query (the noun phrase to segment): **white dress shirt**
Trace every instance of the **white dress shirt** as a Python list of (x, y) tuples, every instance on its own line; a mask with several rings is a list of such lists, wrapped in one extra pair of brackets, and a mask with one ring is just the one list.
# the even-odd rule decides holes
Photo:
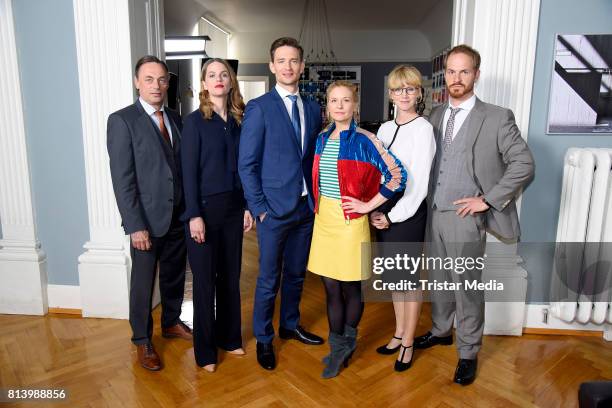
[[(293, 103), (290, 98), (287, 97), (290, 95), (297, 95), (297, 104), (300, 118), (301, 134), (301, 145), (302, 151), (304, 146), (305, 128), (305, 118), (304, 105), (299, 93), (299, 91), (295, 93), (291, 93), (282, 87), (277, 83), (275, 86), (275, 88), (278, 93), (283, 101), (288, 113), (291, 122), (292, 116), (292, 105)], [(303, 187), (302, 196), (307, 195), (307, 189), (305, 180), (303, 180)]]
[[(139, 100), (145, 111), (150, 117), (160, 130), (160, 124), (157, 117), (154, 113), (158, 110), (146, 102), (139, 96)], [(163, 105), (159, 110), (162, 111), (165, 127), (170, 137), (171, 145), (173, 145), (173, 139), (172, 130), (169, 119)]]
[(405, 221), (414, 215), (427, 195), (431, 168), (436, 150), (436, 144), (432, 125), (422, 117), (418, 117), (413, 120), (400, 126), (393, 120), (383, 123), (378, 131), (377, 136), (383, 143), (386, 148), (391, 145), (390, 151), (398, 158), (406, 170), (407, 174), (406, 188), (402, 197), (387, 215), (392, 224)]
[[(450, 108), (462, 108), (455, 115), (452, 139), (454, 139), (470, 112), (474, 106), (476, 101), (476, 96), (472, 95), (471, 97), (457, 106), (450, 106), (450, 101), (444, 114), (443, 124), (442, 131), (446, 133), (446, 128), (448, 120), (450, 116)], [(441, 136), (444, 137), (444, 134)]]

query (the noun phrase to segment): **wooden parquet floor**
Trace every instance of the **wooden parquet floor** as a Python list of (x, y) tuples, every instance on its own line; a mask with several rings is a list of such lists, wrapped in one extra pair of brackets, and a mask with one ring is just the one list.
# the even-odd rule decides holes
[[(160, 372), (147, 372), (136, 363), (135, 350), (130, 343), (130, 329), (127, 321), (106, 319), (85, 319), (63, 315), (39, 317), (0, 315), (0, 388), (61, 388), (67, 390), (68, 399), (62, 402), (44, 403), (0, 404), (4, 406), (127, 407), (310, 407), (314, 406), (361, 407), (576, 407), (579, 383), (586, 381), (612, 379), (612, 345), (597, 337), (525, 335), (521, 337), (486, 336), (479, 358), (479, 373), (475, 383), (467, 388), (451, 383), (457, 359), (454, 347), (438, 347), (416, 352), (412, 368), (402, 373), (393, 372), (394, 356), (379, 356), (374, 350), (393, 334), (394, 319), (391, 303), (367, 303), (360, 329), (358, 347), (349, 367), (333, 380), (320, 379), (322, 367), (321, 359), (328, 351), (327, 346), (307, 346), (297, 342), (275, 340), (279, 367), (271, 372), (262, 369), (256, 364), (255, 341), (251, 333), (252, 297), (257, 269), (257, 250), (254, 232), (245, 237), (242, 289), (243, 336), (248, 355), (241, 357), (221, 353), (217, 372), (211, 375), (195, 365), (192, 347), (186, 341), (162, 339), (159, 327), (159, 310), (155, 311), (155, 345), (166, 367)], [(308, 275), (302, 299), (302, 324), (321, 336), (327, 333), (324, 291), (318, 279)], [(430, 327), (429, 308), (425, 305), (417, 332), (422, 333)]]

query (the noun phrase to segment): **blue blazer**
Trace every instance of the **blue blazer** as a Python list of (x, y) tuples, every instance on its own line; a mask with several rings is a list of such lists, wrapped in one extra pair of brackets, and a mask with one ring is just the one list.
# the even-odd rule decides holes
[(289, 114), (278, 92), (274, 89), (269, 92), (249, 102), (246, 107), (240, 139), (238, 168), (248, 206), (254, 217), (266, 212), (275, 217), (282, 218), (293, 212), (297, 206), (302, 193), (304, 179), (306, 183), (310, 207), (314, 209), (312, 197), (312, 168), (316, 138), (321, 128), (320, 106), (315, 102), (302, 99), (304, 105), (305, 127), (304, 146), (303, 151), (294, 136), (294, 132)]

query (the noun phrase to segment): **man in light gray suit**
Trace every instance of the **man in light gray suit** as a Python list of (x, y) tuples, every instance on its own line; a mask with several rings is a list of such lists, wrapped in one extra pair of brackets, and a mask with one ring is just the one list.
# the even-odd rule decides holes
[[(427, 236), (428, 256), (444, 258), (470, 257), (475, 259), (484, 255), (487, 231), (498, 237), (508, 240), (517, 240), (520, 234), (515, 198), (534, 175), (534, 162), (528, 147), (521, 135), (510, 110), (483, 102), (474, 95), (474, 85), (479, 76), (480, 54), (467, 45), (459, 45), (450, 50), (445, 61), (445, 79), (450, 102), (434, 109), (429, 117), (434, 129), (437, 146), (435, 162), (432, 170), (428, 200), (431, 207)], [(415, 339), (415, 348), (422, 349), (437, 345), (451, 345), (453, 321), (457, 320), (456, 338), (459, 361), (453, 382), (465, 385), (472, 383), (476, 376), (478, 352), (481, 346), (484, 323), (484, 292), (460, 288), (444, 295), (441, 291), (431, 291), (432, 307), (432, 331)], [(475, 267), (471, 273), (432, 268), (429, 272), (429, 281), (462, 282), (481, 278), (481, 270)]]
[(186, 249), (184, 239), (184, 226), (179, 218), (184, 210), (180, 158), (180, 133), (182, 122), (179, 115), (163, 106), (169, 85), (168, 70), (166, 64), (154, 56), (145, 56), (138, 61), (135, 68), (134, 86), (139, 90), (139, 99), (133, 104), (109, 115), (107, 127), (107, 144), (113, 188), (125, 232), (130, 235), (132, 264), (130, 290), (130, 307), (129, 318), (133, 333), (132, 341), (137, 347), (138, 360), (142, 367), (155, 371), (161, 369), (161, 362), (152, 344), (153, 322), (151, 314), (152, 293), (158, 262), (162, 310), (161, 323), (163, 337), (192, 339), (191, 330), (179, 319), (183, 299), (186, 259)]

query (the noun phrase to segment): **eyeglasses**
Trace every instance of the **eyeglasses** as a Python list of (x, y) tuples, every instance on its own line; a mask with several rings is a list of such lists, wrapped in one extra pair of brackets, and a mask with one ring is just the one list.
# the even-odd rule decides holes
[(417, 92), (418, 88), (412, 87), (404, 87), (406, 88), (401, 88), (393, 89), (391, 90), (394, 95), (396, 96), (400, 96), (404, 93), (408, 95), (413, 95)]

